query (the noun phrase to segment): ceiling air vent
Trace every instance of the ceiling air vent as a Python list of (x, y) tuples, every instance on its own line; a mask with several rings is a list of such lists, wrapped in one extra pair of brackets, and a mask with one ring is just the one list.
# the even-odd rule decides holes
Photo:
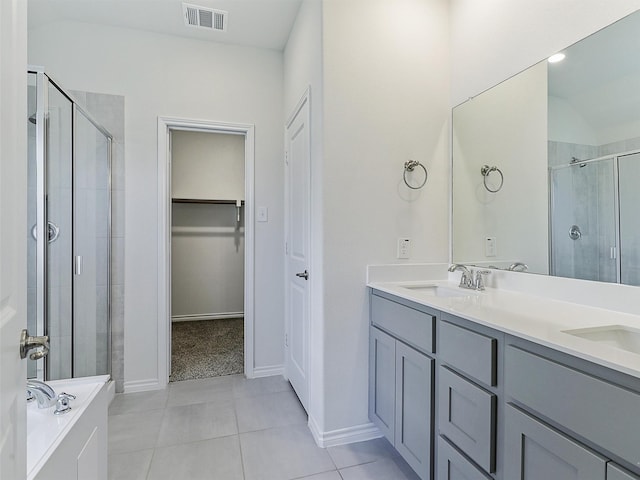
[(183, 12), (185, 23), (188, 26), (203, 28), (220, 31), (226, 31), (227, 25), (227, 18), (228, 12), (220, 10), (216, 10), (208, 8), (185, 3), (183, 3)]

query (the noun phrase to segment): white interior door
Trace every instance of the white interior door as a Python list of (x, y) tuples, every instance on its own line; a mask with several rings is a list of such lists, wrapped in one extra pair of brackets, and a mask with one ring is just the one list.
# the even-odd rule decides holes
[(308, 383), (310, 311), (310, 284), (313, 280), (312, 272), (309, 271), (310, 258), (310, 150), (309, 99), (305, 94), (287, 125), (286, 134), (286, 221), (287, 228), (286, 237), (286, 333), (285, 341), (286, 362), (286, 373), (304, 408), (308, 407)]
[(26, 3), (21, 0), (0, 1), (0, 106), (0, 209), (0, 344), (0, 480), (23, 480), (26, 476), (26, 403), (25, 399), (26, 361), (20, 360), (19, 349), (20, 331), (26, 327), (27, 215), (27, 179), (26, 175), (27, 149), (26, 144), (27, 130), (26, 11)]

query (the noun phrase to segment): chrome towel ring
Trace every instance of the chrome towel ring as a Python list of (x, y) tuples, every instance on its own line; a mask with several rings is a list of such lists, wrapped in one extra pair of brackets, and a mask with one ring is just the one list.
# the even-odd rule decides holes
[[(409, 188), (414, 190), (422, 188), (426, 184), (428, 177), (428, 172), (425, 166), (418, 161), (413, 160), (409, 160), (404, 163), (404, 171), (403, 176), (404, 182)], [(409, 183), (407, 179), (407, 172), (413, 172), (416, 167), (421, 167), (424, 172), (424, 179), (418, 186), (414, 186)]]
[[(485, 189), (491, 193), (495, 193), (501, 190), (504, 182), (504, 178), (503, 174), (500, 169), (496, 166), (489, 167), (488, 165), (481, 166), (481, 173), (483, 177), (483, 181)], [(487, 179), (492, 172), (496, 171), (500, 176), (500, 181), (499, 186), (495, 189), (491, 189), (487, 184)]]

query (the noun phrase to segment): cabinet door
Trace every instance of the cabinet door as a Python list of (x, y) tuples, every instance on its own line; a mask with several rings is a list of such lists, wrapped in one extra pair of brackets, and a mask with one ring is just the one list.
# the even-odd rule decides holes
[(394, 443), (395, 421), (395, 341), (392, 337), (371, 326), (370, 331), (369, 406), (369, 415), (371, 420), (392, 444)]
[(395, 447), (398, 451), (419, 476), (423, 480), (429, 479), (431, 474), (431, 464), (432, 452), (431, 441), (432, 437), (431, 432), (433, 376), (434, 361), (426, 356), (400, 342), (396, 342), (396, 412), (395, 435)]
[(608, 462), (607, 467), (607, 480), (640, 480), (640, 477), (632, 474), (626, 471), (614, 464)]
[(507, 405), (505, 415), (506, 434), (505, 439), (505, 478), (512, 480), (548, 480), (552, 479), (573, 480), (602, 480), (606, 478), (606, 460), (602, 457), (511, 405)]

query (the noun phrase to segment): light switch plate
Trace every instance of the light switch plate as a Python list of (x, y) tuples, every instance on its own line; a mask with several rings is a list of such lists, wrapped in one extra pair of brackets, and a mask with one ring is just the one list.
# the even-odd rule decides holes
[(268, 222), (268, 207), (263, 206), (259, 206), (257, 209), (257, 213), (256, 217), (258, 222)]

